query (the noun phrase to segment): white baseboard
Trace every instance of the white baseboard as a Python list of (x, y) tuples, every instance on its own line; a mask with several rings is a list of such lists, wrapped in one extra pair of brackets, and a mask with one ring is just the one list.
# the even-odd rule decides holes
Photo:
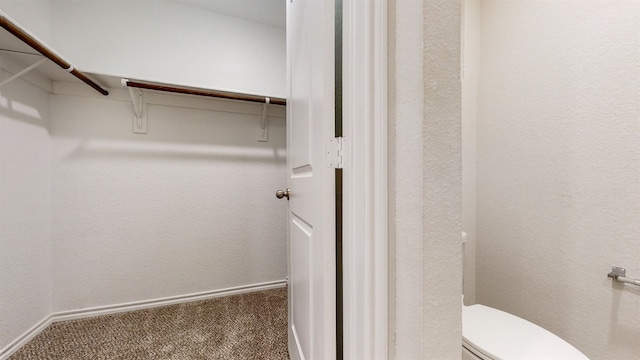
[(227, 296), (250, 292), (267, 290), (286, 286), (286, 280), (275, 281), (229, 288), (176, 296), (134, 302), (75, 310), (59, 312), (52, 314), (52, 322), (65, 321), (117, 313), (144, 309), (181, 303), (209, 299), (217, 297)]
[(45, 329), (46, 327), (55, 322), (72, 320), (92, 317), (151, 308), (195, 301), (204, 300), (220, 297), (279, 288), (286, 286), (287, 282), (286, 280), (275, 281), (248, 285), (190, 294), (148, 300), (112, 305), (52, 313), (8, 345), (0, 350), (0, 360), (5, 360), (25, 344)]
[(43, 319), (20, 336), (8, 345), (0, 350), (0, 360), (5, 360), (34, 337), (48, 327), (52, 322), (52, 314)]

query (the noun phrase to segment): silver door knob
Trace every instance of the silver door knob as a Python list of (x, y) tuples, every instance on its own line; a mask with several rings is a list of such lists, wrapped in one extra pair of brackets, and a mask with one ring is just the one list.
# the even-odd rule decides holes
[(277, 198), (281, 199), (284, 197), (286, 197), (289, 201), (290, 190), (288, 187), (285, 191), (281, 190), (277, 190), (276, 192), (276, 196)]

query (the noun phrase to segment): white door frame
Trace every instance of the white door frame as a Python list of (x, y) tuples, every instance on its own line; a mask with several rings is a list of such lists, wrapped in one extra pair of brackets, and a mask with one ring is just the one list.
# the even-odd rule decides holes
[(343, 218), (344, 344), (344, 359), (388, 359), (389, 338), (388, 259), (388, 180), (387, 53), (387, 0), (343, 0), (343, 129), (344, 139)]

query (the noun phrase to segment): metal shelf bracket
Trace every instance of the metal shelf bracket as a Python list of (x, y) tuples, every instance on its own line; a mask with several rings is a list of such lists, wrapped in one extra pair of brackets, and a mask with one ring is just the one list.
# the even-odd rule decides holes
[(47, 58), (43, 58), (38, 61), (24, 69), (18, 72), (6, 79), (1, 82), (0, 83), (0, 87), (1, 87), (9, 83), (37, 67), (48, 60)]
[(268, 118), (267, 114), (268, 106), (270, 103), (270, 99), (271, 98), (267, 97), (265, 98), (265, 102), (263, 105), (262, 114), (260, 120), (260, 126), (258, 130), (257, 139), (257, 141), (262, 142), (267, 142), (268, 140)]
[[(131, 87), (128, 88), (132, 103), (134, 112), (133, 125), (133, 133), (147, 134), (147, 122), (146, 115), (144, 109), (145, 108), (143, 91), (139, 89)], [(127, 87), (128, 79), (122, 79), (121, 82), (124, 87)]]

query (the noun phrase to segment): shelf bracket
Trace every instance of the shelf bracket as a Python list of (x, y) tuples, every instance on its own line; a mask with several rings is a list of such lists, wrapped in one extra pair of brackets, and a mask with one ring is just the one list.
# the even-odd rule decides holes
[(265, 98), (265, 102), (263, 105), (262, 113), (260, 121), (260, 126), (258, 130), (257, 141), (262, 142), (267, 142), (268, 140), (268, 118), (267, 114), (268, 106), (270, 103), (270, 99), (271, 98), (267, 97)]
[(6, 79), (1, 82), (0, 83), (0, 87), (1, 87), (9, 83), (37, 67), (48, 60), (47, 58), (43, 58), (38, 61), (24, 69), (18, 72)]
[(133, 121), (133, 133), (147, 134), (147, 122), (146, 113), (144, 110), (145, 107), (143, 91), (139, 89), (127, 86), (128, 79), (122, 79), (121, 81), (122, 85), (128, 88), (131, 99), (134, 112)]

